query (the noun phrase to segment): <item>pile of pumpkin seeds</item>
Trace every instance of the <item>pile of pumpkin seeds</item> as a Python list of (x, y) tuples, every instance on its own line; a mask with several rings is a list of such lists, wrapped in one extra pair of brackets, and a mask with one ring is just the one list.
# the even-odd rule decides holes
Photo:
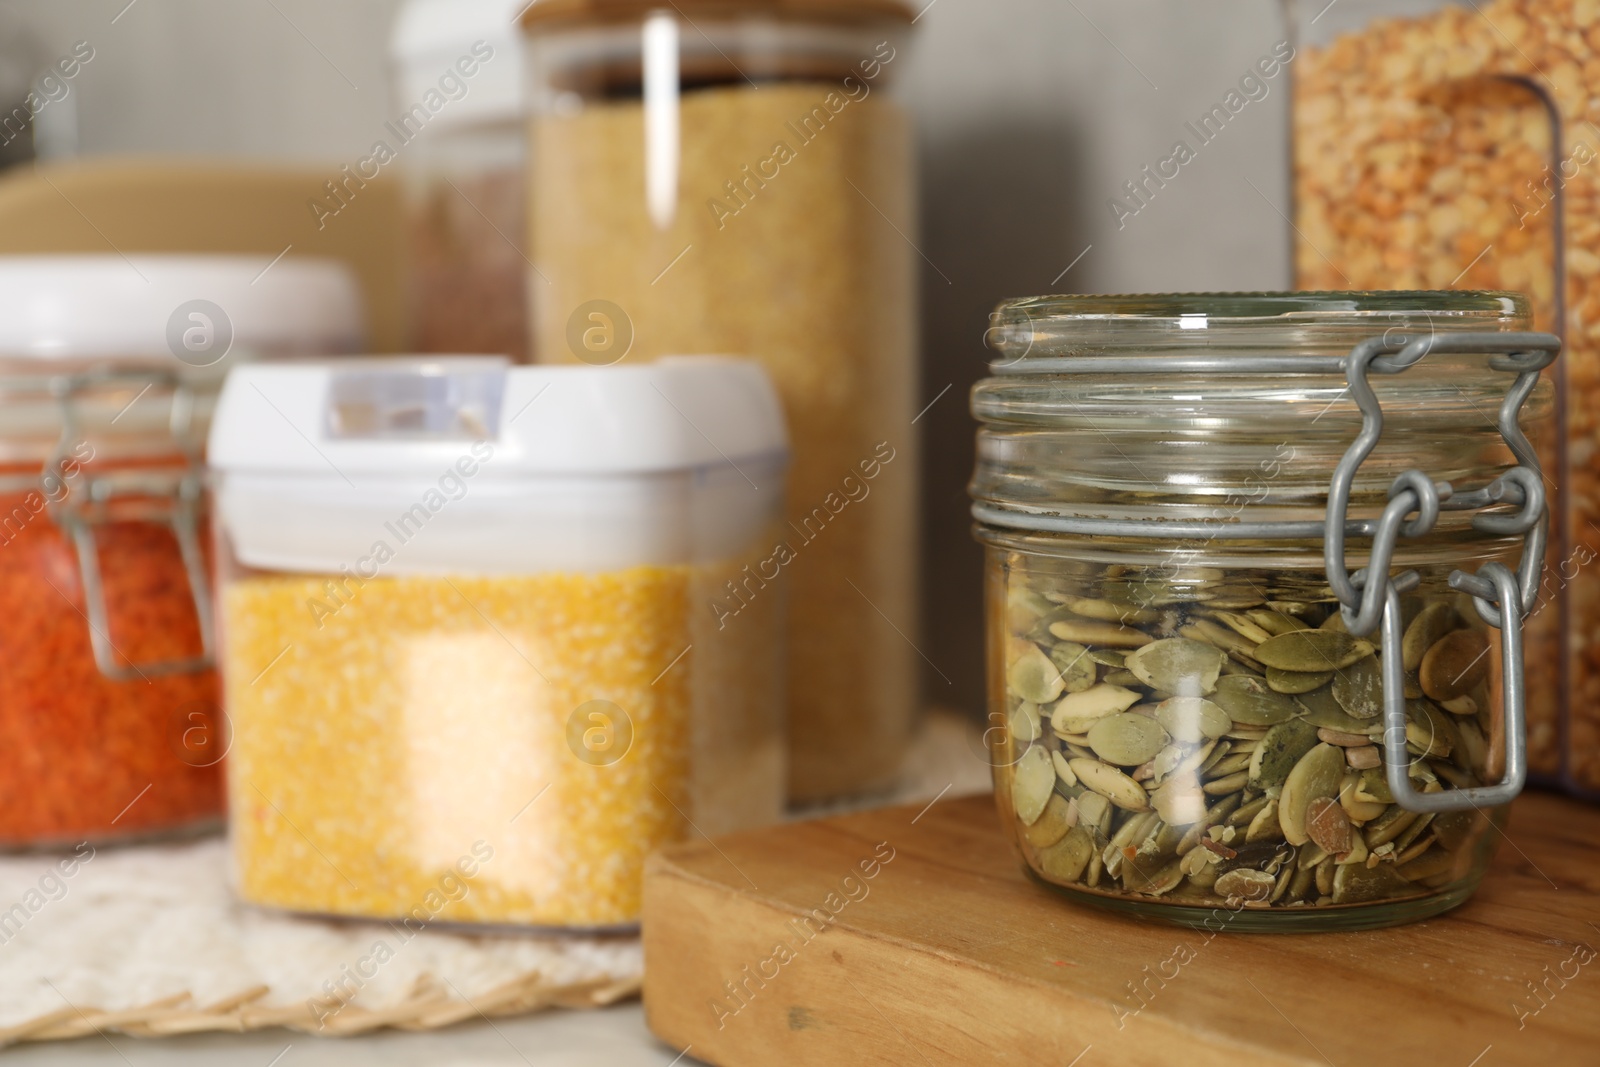
[[(1248, 907), (1318, 907), (1388, 902), (1431, 895), (1472, 876), (1476, 843), (1488, 823), (1481, 812), (1416, 814), (1394, 804), (1383, 769), (1380, 652), (1375, 642), (1349, 635), (1332, 598), (1271, 599), (1249, 584), (1197, 598), (1084, 597), (1060, 591), (1074, 581), (1012, 572), (1007, 600), (1006, 725), (995, 760), (997, 788), (1015, 814), (1020, 845), (1032, 869), (1048, 881), (1078, 890), (1198, 906), (1241, 901)], [(1447, 593), (1406, 599), (1403, 615), (1409, 775), (1424, 793), (1482, 784), (1489, 763), (1488, 640)]]

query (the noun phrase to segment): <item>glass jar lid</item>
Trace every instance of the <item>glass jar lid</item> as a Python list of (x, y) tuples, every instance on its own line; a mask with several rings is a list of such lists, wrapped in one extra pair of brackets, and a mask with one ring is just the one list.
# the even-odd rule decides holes
[[(972, 411), (982, 424), (972, 491), (980, 518), (1017, 528), (1048, 529), (1053, 518), (1232, 523), (1322, 520), (1335, 467), (1362, 429), (1363, 414), (1341, 364), (1357, 344), (1434, 338), (1436, 349), (1401, 373), (1373, 373), (1370, 384), (1383, 409), (1384, 427), (1377, 446), (1354, 475), (1350, 517), (1370, 520), (1382, 511), (1396, 476), (1415, 468), (1460, 488), (1485, 485), (1517, 463), (1498, 430), (1499, 409), (1515, 376), (1495, 369), (1482, 351), (1457, 351), (1452, 338), (1528, 330), (1530, 306), (1520, 294), (1476, 290), (1048, 296), (1007, 301), (995, 311), (987, 340), (998, 355), (972, 393)], [(1552, 408), (1550, 384), (1542, 381), (1521, 411), (1522, 426), (1536, 437)], [(1436, 530), (1441, 537), (1471, 532), (1470, 515), (1446, 512)]]

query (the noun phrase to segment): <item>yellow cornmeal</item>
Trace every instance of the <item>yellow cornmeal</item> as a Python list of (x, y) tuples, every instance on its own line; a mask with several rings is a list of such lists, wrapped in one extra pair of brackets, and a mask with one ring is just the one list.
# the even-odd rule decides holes
[[(254, 903), (313, 912), (399, 918), (423, 907), (430, 920), (589, 926), (633, 922), (639, 915), (641, 871), (648, 850), (690, 834), (689, 821), (749, 823), (778, 815), (782, 768), (770, 701), (746, 675), (772, 655), (777, 602), (736, 632), (714, 632), (711, 613), (698, 601), (707, 578), (686, 566), (648, 567), (595, 575), (382, 578), (332, 594), (322, 576), (254, 576), (235, 582), (223, 592), (225, 694), (233, 731), (229, 776), (233, 844), (241, 896)], [(610, 700), (632, 719), (632, 743), (625, 756), (608, 765), (584, 762), (568, 744), (569, 717), (583, 704)], [(440, 892), (459, 860), (480, 858), (486, 847), (493, 855), (478, 867), (466, 894)], [(702, 720), (723, 701), (738, 742), (715, 749), (715, 723), (695, 722), (697, 700)], [(706, 795), (743, 811), (707, 810)], [(697, 783), (691, 779), (697, 743), (704, 753)]]

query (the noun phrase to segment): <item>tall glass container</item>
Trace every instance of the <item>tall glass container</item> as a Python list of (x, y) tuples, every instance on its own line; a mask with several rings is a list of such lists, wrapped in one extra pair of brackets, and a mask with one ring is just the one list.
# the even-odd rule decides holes
[(1593, 396), (1600, 387), (1595, 352), (1600, 343), (1600, 183), (1596, 183), (1600, 144), (1589, 118), (1591, 99), (1600, 92), (1600, 68), (1594, 61), (1600, 27), (1578, 7), (1553, 0), (1496, 0), (1488, 3), (1295, 0), (1289, 5), (1298, 37), (1293, 110), (1297, 284), (1304, 288), (1505, 288), (1529, 294), (1535, 327), (1562, 335), (1567, 355), (1547, 373), (1557, 385), (1556, 429), (1544, 458), (1553, 491), (1553, 522), (1540, 607), (1528, 624), (1530, 757), (1534, 778), (1600, 797), (1600, 570), (1600, 419)]
[(408, 0), (397, 17), (391, 43), (397, 95), (397, 117), (389, 123), (387, 140), (396, 141), (405, 185), (409, 330), (414, 349), (421, 352), (501, 354), (524, 361), (527, 343), (524, 165), (521, 41), (514, 21), (527, 0)]
[[(674, 5), (543, 0), (525, 14), (530, 78), (530, 284), (535, 359), (597, 363), (650, 360), (673, 351), (737, 354), (757, 360), (773, 374), (794, 442), (784, 532), (772, 558), (793, 580), (788, 677), (793, 800), (811, 800), (885, 785), (893, 780), (910, 732), (917, 695), (914, 345), (915, 221), (910, 124), (888, 87), (902, 65), (911, 10), (897, 1), (692, 0)], [(751, 572), (704, 607), (720, 620), (740, 613), (772, 576)]]

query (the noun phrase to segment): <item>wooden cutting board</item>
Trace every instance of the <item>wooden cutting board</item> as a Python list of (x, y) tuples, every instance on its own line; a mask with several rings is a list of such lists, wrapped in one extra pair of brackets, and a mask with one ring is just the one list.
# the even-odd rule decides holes
[(657, 856), (647, 870), (644, 908), (645, 1004), (649, 1025), (663, 1040), (721, 1067), (904, 1064), (1233, 1067), (1258, 1064), (1357, 1067), (1394, 1064), (1481, 1067), (1600, 1064), (1600, 810), (1546, 794), (1519, 799), (1492, 873), (1472, 901), (1444, 917), (1388, 930), (1341, 934), (1208, 934), (1129, 919), (1066, 901), (1023, 877), (987, 796), (941, 799), (929, 808), (896, 807), (687, 844)]

